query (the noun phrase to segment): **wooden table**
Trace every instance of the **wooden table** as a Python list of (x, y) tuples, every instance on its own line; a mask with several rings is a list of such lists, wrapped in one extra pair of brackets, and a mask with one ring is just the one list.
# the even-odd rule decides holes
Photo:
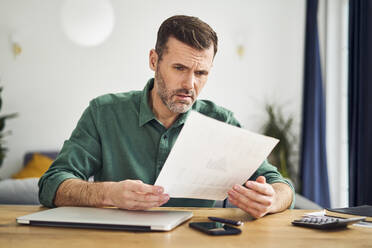
[(241, 234), (234, 236), (209, 236), (189, 228), (187, 222), (169, 232), (137, 232), (68, 228), (40, 227), (16, 224), (16, 217), (46, 209), (38, 206), (6, 205), (0, 205), (0, 248), (53, 247), (101, 247), (118, 247), (122, 248), (139, 247), (185, 247), (189, 248), (200, 247), (210, 247), (214, 248), (221, 247), (227, 248), (234, 247), (257, 247), (261, 248), (270, 247), (298, 247), (302, 248), (311, 247), (321, 248), (344, 247), (372, 247), (372, 228), (365, 228), (352, 226), (346, 229), (334, 231), (322, 231), (292, 226), (290, 222), (294, 219), (311, 210), (288, 210), (284, 212), (267, 216), (257, 220), (252, 220), (239, 209), (201, 208), (175, 208), (179, 210), (192, 210), (195, 216), (189, 221), (207, 221), (206, 216), (216, 216), (235, 219), (240, 219), (245, 221)]

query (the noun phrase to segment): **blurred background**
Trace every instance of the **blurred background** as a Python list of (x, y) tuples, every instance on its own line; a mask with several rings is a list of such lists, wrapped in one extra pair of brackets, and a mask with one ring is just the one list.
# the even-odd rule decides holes
[[(12, 131), (5, 138), (8, 150), (0, 171), (0, 178), (8, 178), (22, 168), (24, 154), (30, 151), (59, 150), (70, 135), (83, 111), (91, 99), (103, 94), (142, 89), (149, 78), (153, 77), (153, 72), (149, 69), (148, 60), (149, 52), (155, 45), (157, 31), (163, 20), (177, 13), (196, 16), (208, 23), (217, 33), (219, 38), (219, 48), (209, 80), (200, 97), (211, 100), (233, 111), (245, 129), (261, 133), (269, 120), (267, 105), (278, 108), (285, 122), (291, 120), (290, 133), (292, 149), (290, 157), (292, 181), (298, 182), (299, 159), (303, 85), (306, 0), (208, 0), (202, 1), (140, 0), (132, 1), (117, 0), (75, 1), (80, 7), (76, 11), (73, 1), (51, 0), (0, 0), (0, 84), (3, 88), (1, 113), (18, 113), (18, 117), (7, 120), (5, 130)], [(348, 0), (343, 0), (319, 1), (318, 20), (327, 119), (328, 171), (332, 207), (348, 205), (347, 162), (347, 105), (347, 46)], [(92, 29), (92, 23), (98, 24)]]

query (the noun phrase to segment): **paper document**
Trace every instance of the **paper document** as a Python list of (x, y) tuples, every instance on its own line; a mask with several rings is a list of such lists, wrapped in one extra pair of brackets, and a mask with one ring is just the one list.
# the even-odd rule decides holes
[(267, 157), (279, 140), (273, 138), (254, 133), (247, 130), (230, 125), (203, 115), (192, 110), (172, 149), (154, 185), (159, 185), (164, 187), (165, 192), (174, 198), (192, 198), (216, 200), (224, 200), (227, 196), (227, 192), (236, 184), (244, 184)]

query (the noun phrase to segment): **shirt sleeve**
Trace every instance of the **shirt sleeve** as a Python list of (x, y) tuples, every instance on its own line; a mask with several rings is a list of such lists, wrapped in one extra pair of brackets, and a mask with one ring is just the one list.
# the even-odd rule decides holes
[(39, 200), (44, 206), (51, 207), (55, 207), (54, 200), (57, 189), (62, 182), (68, 179), (75, 178), (84, 180), (88, 180), (90, 176), (94, 175), (96, 171), (100, 170), (101, 166), (101, 150), (99, 134), (96, 127), (95, 117), (95, 110), (93, 102), (91, 102), (90, 106), (85, 110), (76, 127), (72, 133), (70, 138), (64, 142), (64, 144), (58, 156), (46, 173), (39, 179)]
[(234, 112), (229, 112), (229, 114), (227, 118), (227, 121), (226, 122), (231, 125), (241, 128), (242, 126), (239, 122), (235, 117), (233, 113)]

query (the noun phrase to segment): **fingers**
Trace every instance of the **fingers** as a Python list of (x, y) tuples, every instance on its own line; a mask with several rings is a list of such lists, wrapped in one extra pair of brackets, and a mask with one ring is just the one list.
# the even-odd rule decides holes
[(133, 200), (127, 200), (126, 203), (126, 207), (124, 208), (131, 210), (143, 210), (155, 207), (158, 207), (164, 204), (169, 200), (169, 196), (159, 201), (139, 201), (135, 199)]
[[(247, 181), (245, 185), (248, 188), (259, 193), (264, 195), (271, 196), (274, 194), (274, 191), (272, 187), (268, 184), (267, 184), (265, 179), (262, 179), (266, 182), (264, 183), (263, 183), (256, 181)], [(244, 188), (243, 186), (242, 188)]]
[(263, 176), (259, 176), (256, 180), (257, 182), (265, 184), (266, 182), (266, 178)]
[(169, 200), (169, 196), (167, 194), (163, 194), (164, 189), (160, 186), (155, 186), (143, 183), (142, 181), (138, 180), (133, 181), (131, 180), (127, 180), (125, 181), (124, 181), (126, 190), (124, 191), (125, 193), (125, 198), (128, 199), (141, 202), (163, 202)]
[(234, 185), (233, 189), (228, 192), (230, 202), (236, 206), (247, 212), (256, 218), (260, 218), (270, 211), (273, 204), (275, 192), (272, 186), (266, 183), (265, 177), (261, 176), (255, 181), (249, 181), (245, 184), (246, 188), (240, 185)]
[(272, 197), (267, 196), (259, 194), (253, 190), (247, 189), (241, 186), (237, 186), (239, 187), (234, 187), (234, 190), (230, 191), (229, 194), (229, 200), (235, 205), (248, 212), (252, 212), (247, 210), (249, 209), (253, 209), (252, 210), (262, 213), (266, 213), (268, 211), (272, 204)]
[(257, 218), (261, 217), (267, 213), (270, 210), (271, 204), (263, 204), (247, 198), (240, 194), (234, 193), (229, 193), (229, 201), (236, 206), (249, 213), (254, 217)]
[(114, 206), (124, 209), (135, 210), (143, 210), (151, 208), (160, 206), (166, 203), (170, 199), (168, 194), (163, 194), (164, 190), (161, 186), (155, 186), (146, 184), (139, 180), (123, 180), (125, 181), (118, 182), (113, 185), (110, 191), (110, 197), (112, 202)]
[(272, 201), (271, 193), (270, 195), (263, 194), (258, 191), (256, 191), (253, 189), (246, 188), (242, 186), (238, 185), (235, 185), (233, 188), (232, 192), (232, 196), (234, 196), (240, 200), (247, 203), (251, 201), (261, 203), (259, 204), (267, 205), (271, 205)]
[(130, 210), (144, 210), (149, 209), (154, 207), (158, 207), (165, 203), (162, 203), (162, 204), (158, 202), (149, 202), (131, 201), (127, 201), (125, 207), (120, 207), (122, 208)]
[(132, 201), (145, 202), (153, 202), (164, 203), (169, 200), (169, 195), (165, 194), (156, 195), (154, 194), (146, 193), (146, 194), (130, 191), (125, 191), (123, 194), (123, 196), (127, 199)]
[[(232, 196), (229, 195), (229, 201), (234, 205), (246, 212), (250, 214), (251, 216), (255, 218), (259, 218), (265, 215), (265, 211), (263, 210), (256, 209), (255, 207), (258, 207), (258, 205), (254, 206), (253, 204), (249, 204), (247, 205), (241, 202)], [(253, 203), (255, 202), (250, 202)]]
[(160, 194), (162, 194), (164, 191), (163, 187), (159, 186), (155, 186), (143, 183), (142, 181), (138, 180), (127, 180), (125, 181), (129, 190), (143, 193)]

